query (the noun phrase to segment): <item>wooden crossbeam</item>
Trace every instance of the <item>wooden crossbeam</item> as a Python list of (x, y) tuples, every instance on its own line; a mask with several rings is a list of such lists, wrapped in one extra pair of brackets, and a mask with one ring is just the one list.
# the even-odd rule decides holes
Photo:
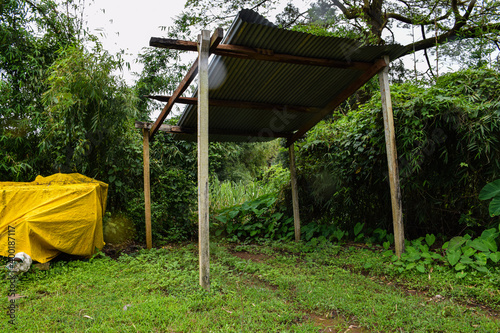
[(307, 131), (313, 127), (320, 121), (330, 112), (340, 105), (344, 101), (366, 83), (382, 69), (387, 66), (386, 62), (382, 58), (374, 63), (370, 69), (366, 71), (356, 80), (352, 83), (338, 95), (325, 107), (293, 134), (293, 135), (287, 142), (287, 146), (289, 146), (303, 136)]
[[(271, 50), (265, 49), (258, 49), (242, 46), (226, 44), (222, 44), (211, 48), (213, 54), (239, 58), (278, 62), (304, 65), (308, 65), (348, 69), (354, 69), (366, 71), (372, 67), (373, 63), (350, 61), (343, 61), (320, 58), (306, 57), (275, 53)], [(197, 43), (195, 42), (170, 39), (153, 37), (150, 40), (150, 46), (172, 49), (191, 51), (197, 51)]]
[[(290, 139), (294, 133), (274, 133), (251, 131), (245, 131), (222, 129), (213, 129), (213, 128), (209, 130), (209, 134), (212, 135), (237, 136), (243, 136), (251, 138), (255, 137), (259, 137), (266, 136), (264, 137), (283, 138)], [(185, 127), (170, 125), (162, 124), (158, 129), (158, 130), (169, 134), (192, 135), (196, 134), (197, 130), (196, 128)], [(135, 127), (141, 129), (151, 129), (154, 124), (152, 123), (135, 121)]]
[[(197, 74), (198, 72), (198, 58), (197, 58), (188, 72), (174, 92), (167, 103), (162, 110), (160, 114), (151, 129), (150, 134), (150, 141), (157, 131), (159, 127), (163, 122), (170, 112), (177, 99), (181, 96), (188, 87)], [(221, 41), (223, 37), (223, 32), (222, 28), (217, 28), (213, 34), (210, 41), (210, 49), (215, 48)]]
[[(247, 102), (210, 99), (208, 104), (211, 106), (215, 106), (235, 108), (251, 109), (270, 110), (286, 110), (287, 112), (310, 113), (315, 113), (319, 112), (322, 108), (300, 106), (282, 105), (266, 103)], [(177, 103), (193, 105), (197, 105), (197, 98), (178, 97), (176, 100)], [(166, 102), (170, 100), (171, 96), (157, 96), (147, 95), (146, 98), (154, 99), (159, 101)]]

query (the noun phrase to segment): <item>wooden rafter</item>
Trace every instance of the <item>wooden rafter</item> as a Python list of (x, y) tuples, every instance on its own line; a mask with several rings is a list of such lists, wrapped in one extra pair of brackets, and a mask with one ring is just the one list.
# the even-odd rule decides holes
[[(213, 106), (249, 109), (272, 110), (286, 110), (287, 112), (308, 113), (315, 113), (319, 112), (322, 108), (301, 106), (283, 105), (265, 103), (247, 102), (210, 99), (208, 105)], [(178, 97), (176, 100), (177, 103), (193, 105), (197, 105), (197, 98)], [(168, 102), (172, 96), (154, 96), (148, 95), (147, 98), (153, 99), (164, 102)]]
[[(264, 133), (257, 131), (245, 131), (222, 129), (216, 129), (210, 128), (210, 135), (238, 136), (253, 137), (264, 137), (283, 138), (290, 139), (294, 133)], [(195, 128), (170, 125), (162, 124), (157, 130), (170, 134), (188, 135), (192, 135), (196, 134), (197, 129)], [(135, 121), (135, 127), (138, 128), (150, 129), (154, 124), (152, 123)]]
[[(350, 61), (343, 61), (320, 58), (306, 57), (275, 53), (271, 50), (265, 49), (258, 49), (242, 46), (226, 44), (221, 44), (212, 48), (212, 53), (217, 55), (248, 59), (260, 60), (287, 63), (305, 65), (319, 66), (346, 69), (369, 70), (374, 63)], [(150, 46), (172, 49), (191, 51), (197, 51), (197, 43), (195, 42), (153, 37), (150, 40)]]
[[(198, 73), (198, 58), (197, 58), (188, 72), (177, 88), (172, 95), (167, 103), (164, 107), (157, 119), (153, 125), (150, 132), (150, 139), (152, 139), (155, 134), (160, 126), (167, 117), (176, 101), (184, 92), (189, 86), (192, 81)], [(210, 50), (216, 47), (221, 41), (223, 37), (223, 32), (222, 28), (217, 28), (213, 34), (210, 41)]]
[(387, 66), (386, 62), (382, 58), (374, 63), (370, 69), (364, 72), (358, 79), (353, 82), (345, 89), (339, 94), (326, 106), (299, 129), (298, 129), (288, 141), (286, 146), (289, 146), (303, 136), (307, 131), (313, 127), (320, 121), (330, 112), (334, 110), (338, 106), (366, 83), (382, 69)]

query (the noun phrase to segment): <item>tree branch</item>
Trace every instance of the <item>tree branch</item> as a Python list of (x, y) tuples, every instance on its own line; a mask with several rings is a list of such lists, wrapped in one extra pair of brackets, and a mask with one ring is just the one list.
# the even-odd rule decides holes
[(348, 9), (338, 0), (333, 0), (333, 2), (342, 12), (347, 19), (353, 19), (361, 17), (361, 15), (362, 11), (358, 8), (357, 7), (353, 7)]
[(457, 0), (452, 0), (451, 2), (453, 13), (454, 11), (455, 19), (455, 24), (452, 29), (457, 31), (463, 27), (464, 26), (465, 26), (475, 5), (476, 1), (477, 0), (472, 0), (469, 4), (468, 8), (464, 16), (461, 15), (458, 9)]
[(401, 22), (409, 24), (418, 25), (427, 25), (434, 24), (436, 20), (437, 22), (447, 19), (451, 15), (452, 11), (448, 10), (444, 15), (435, 19), (430, 20), (420, 21), (395, 13), (390, 13), (386, 14), (387, 19), (395, 19)]
[[(437, 37), (437, 43), (440, 44), (451, 42), (460, 38), (473, 38), (477, 37), (486, 33), (491, 33), (500, 31), (500, 23), (494, 23), (479, 27), (473, 27), (465, 29), (457, 30), (453, 29), (447, 32), (442, 34)], [(409, 44), (405, 46), (406, 52), (402, 56), (409, 54), (414, 51), (418, 51), (433, 47), (436, 45), (436, 37), (432, 37), (413, 43)]]
[[(433, 78), (435, 78), (435, 76), (432, 70), (432, 67), (428, 56), (427, 49), (424, 49), (424, 53), (428, 66), (429, 70), (432, 75)], [(426, 38), (427, 40), (425, 33), (425, 26), (423, 25), (421, 25), (421, 29), (422, 35), (425, 41)]]
[(306, 11), (301, 13), (300, 13), (290, 22), (285, 26), (282, 27), (284, 28), (288, 28), (292, 26), (298, 19), (308, 13), (308, 11)]
[[(47, 25), (52, 29), (54, 33), (59, 34), (61, 33), (59, 29), (54, 25), (52, 21), (47, 15), (46, 10), (34, 3), (28, 0), (24, 1), (34, 10), (40, 14), (44, 17)], [(57, 8), (50, 8), (57, 14), (55, 15), (59, 16), (59, 14), (56, 9)]]

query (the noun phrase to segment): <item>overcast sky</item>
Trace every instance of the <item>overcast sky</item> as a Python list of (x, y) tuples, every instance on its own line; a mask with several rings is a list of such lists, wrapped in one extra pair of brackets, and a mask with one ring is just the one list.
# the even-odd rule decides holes
[[(105, 49), (113, 55), (123, 49), (127, 53), (126, 60), (131, 63), (132, 71), (139, 72), (142, 66), (132, 63), (142, 48), (149, 47), (149, 39), (154, 36), (162, 36), (161, 26), (169, 26), (173, 25), (173, 18), (181, 12), (184, 6), (185, 0), (179, 0), (175, 1), (167, 0), (148, 0), (134, 1), (112, 0), (96, 0), (92, 3), (88, 4), (85, 12), (88, 25), (92, 33), (98, 35)], [(128, 83), (132, 83), (133, 79), (131, 74), (126, 68), (123, 74)]]

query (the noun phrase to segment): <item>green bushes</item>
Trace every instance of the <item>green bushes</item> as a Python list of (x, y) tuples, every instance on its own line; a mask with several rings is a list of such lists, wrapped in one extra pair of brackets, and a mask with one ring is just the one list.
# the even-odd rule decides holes
[[(485, 203), (478, 200), (479, 190), (486, 184), (500, 175), (500, 73), (487, 69), (465, 71), (444, 75), (433, 87), (420, 87), (412, 84), (392, 85), (392, 95), (396, 129), (405, 224), (407, 235), (414, 238), (426, 233), (457, 234), (467, 228), (471, 232), (482, 230), (493, 223)], [(335, 120), (329, 119), (317, 125), (299, 145), (298, 169), (302, 215), (315, 220), (329, 221), (343, 230), (349, 230), (357, 223), (365, 223), (370, 229), (380, 227), (390, 230), (392, 218), (391, 214), (383, 124), (381, 113), (380, 95), (376, 94), (369, 102), (344, 116), (338, 115)]]
[(227, 208), (218, 212), (212, 220), (211, 228), (214, 232), (216, 236), (221, 236), (233, 241), (256, 240), (262, 239), (271, 240), (276, 239), (283, 240), (292, 238), (294, 233), (293, 218), (286, 216), (283, 210), (286, 207), (281, 207), (278, 202), (278, 195), (275, 193), (270, 193), (262, 196), (254, 200), (244, 202), (243, 204)]

